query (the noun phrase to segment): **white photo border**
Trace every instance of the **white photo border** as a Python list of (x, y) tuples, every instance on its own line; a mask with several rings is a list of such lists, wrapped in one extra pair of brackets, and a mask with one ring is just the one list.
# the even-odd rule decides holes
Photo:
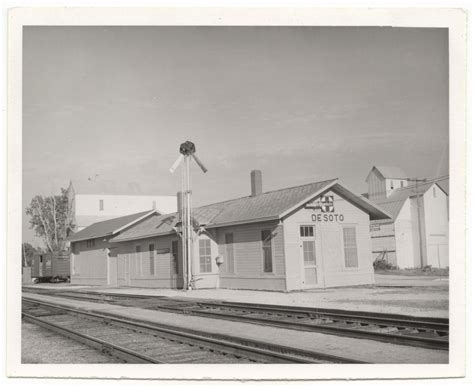
[[(460, 9), (430, 9), (304, 8), (286, 8), (16, 8), (8, 11), (7, 97), (8, 101), (8, 123), (7, 220), (7, 375), (14, 377), (97, 378), (119, 379), (212, 380), (272, 380), (387, 379), (459, 377), (465, 375), (466, 301), (466, 155), (466, 13)], [(183, 26), (193, 25), (234, 26), (376, 26), (449, 28), (449, 60), (450, 190), (449, 223), (450, 291), (449, 307), (450, 325), (450, 364), (300, 365), (130, 365), (126, 364), (72, 365), (21, 364), (21, 268), (19, 258), (22, 234), (22, 28), (29, 25), (44, 26), (156, 26), (164, 25)]]

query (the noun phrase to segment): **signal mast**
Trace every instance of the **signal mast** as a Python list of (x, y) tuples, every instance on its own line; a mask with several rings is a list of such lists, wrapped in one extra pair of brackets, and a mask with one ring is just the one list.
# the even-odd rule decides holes
[(181, 175), (182, 179), (181, 184), (181, 209), (180, 214), (182, 234), (181, 236), (182, 244), (184, 287), (186, 291), (192, 289), (192, 273), (191, 269), (192, 261), (192, 251), (193, 234), (192, 219), (191, 190), (190, 163), (192, 158), (205, 174), (208, 170), (196, 155), (196, 148), (193, 142), (187, 141), (180, 145), (179, 151), (180, 155), (171, 167), (169, 172), (173, 173), (181, 164)]

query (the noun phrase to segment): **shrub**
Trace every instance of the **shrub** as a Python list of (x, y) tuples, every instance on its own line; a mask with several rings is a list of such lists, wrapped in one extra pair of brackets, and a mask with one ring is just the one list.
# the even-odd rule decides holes
[(398, 267), (390, 263), (384, 259), (376, 259), (373, 263), (374, 270), (380, 270), (378, 271), (385, 270), (394, 270), (398, 268)]

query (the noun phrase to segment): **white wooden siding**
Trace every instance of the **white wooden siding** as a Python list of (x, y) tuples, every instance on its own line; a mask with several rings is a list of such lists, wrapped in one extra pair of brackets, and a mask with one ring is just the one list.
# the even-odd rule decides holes
[[(116, 246), (119, 258), (118, 272), (119, 284), (125, 284), (125, 267), (126, 258), (128, 255), (130, 262), (130, 286), (162, 288), (170, 288), (175, 286), (175, 282), (174, 277), (171, 272), (171, 241), (176, 239), (176, 236), (170, 235), (160, 237), (148, 238), (137, 241), (120, 242), (113, 245)], [(150, 274), (150, 254), (148, 249), (150, 244), (154, 244), (154, 254), (155, 274)], [(136, 249), (137, 244), (141, 246), (141, 252), (137, 254)]]
[(92, 285), (107, 285), (107, 248), (110, 244), (102, 239), (104, 238), (98, 238), (94, 240), (94, 247), (87, 247), (87, 241), (79, 241), (73, 243), (74, 255), (74, 262), (75, 270), (73, 274), (71, 274), (71, 284)]
[[(235, 226), (216, 229), (217, 241), (219, 245), (219, 255), (225, 258), (225, 233), (233, 233), (234, 243), (234, 273), (228, 273), (222, 268), (220, 274), (220, 287), (227, 288), (256, 289), (285, 290), (285, 269), (284, 252), (283, 227), (276, 222), (265, 222), (253, 224)], [(265, 273), (263, 269), (263, 253), (261, 235), (261, 230), (271, 230), (272, 234), (272, 265), (273, 271), (270, 273)]]
[(386, 185), (384, 179), (380, 173), (373, 168), (369, 175), (367, 180), (368, 184), (368, 194), (370, 200), (374, 199), (385, 198), (386, 196)]
[[(301, 246), (299, 232), (300, 226), (309, 225), (314, 225), (316, 234), (316, 251), (320, 280), (317, 286), (322, 287), (342, 286), (374, 283), (374, 276), (372, 263), (371, 246), (369, 230), (369, 215), (353, 205), (338, 195), (329, 191), (326, 195), (334, 195), (335, 214), (344, 216), (343, 221), (323, 222), (314, 221), (312, 215), (320, 212), (309, 209), (301, 209), (283, 221), (285, 248), (287, 290), (294, 290), (303, 288), (303, 266), (301, 254)], [(344, 256), (342, 226), (351, 225), (356, 228), (357, 248), (359, 266), (355, 268), (346, 268), (344, 264)]]
[[(436, 185), (434, 184), (423, 196), (424, 207), (426, 240), (427, 250), (427, 265), (434, 267), (449, 267), (449, 244), (448, 201), (448, 196)], [(434, 189), (435, 195), (432, 194)]]

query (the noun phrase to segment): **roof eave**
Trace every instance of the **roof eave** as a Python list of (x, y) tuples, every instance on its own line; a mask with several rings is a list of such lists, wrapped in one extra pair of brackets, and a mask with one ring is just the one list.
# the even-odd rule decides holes
[[(337, 181), (337, 185), (340, 187), (350, 195), (357, 197), (360, 200), (368, 207), (366, 210), (370, 216), (370, 220), (393, 219), (392, 215), (368, 199), (361, 195), (355, 193), (343, 184)], [(371, 213), (370, 209), (371, 207), (374, 211)], [(376, 215), (373, 218), (372, 215)]]
[(105, 234), (99, 235), (84, 237), (82, 237), (78, 239), (65, 239), (71, 243), (73, 243), (87, 240), (94, 239), (102, 238), (107, 237), (114, 235), (113, 233), (109, 233)]
[(332, 187), (340, 180), (336, 179), (335, 179), (317, 191), (313, 193), (295, 205), (286, 210), (278, 216), (280, 217), (278, 218), (283, 218), (287, 216), (292, 213), (306, 203), (318, 196)]
[(118, 243), (132, 241), (136, 240), (145, 239), (163, 236), (171, 235), (177, 233), (174, 231), (170, 231), (166, 232), (156, 233), (145, 235), (135, 236), (117, 240), (110, 240), (110, 242), (114, 243)]
[(272, 216), (247, 220), (236, 221), (232, 222), (213, 224), (203, 225), (204, 227), (209, 229), (223, 227), (247, 224), (259, 223), (269, 221), (276, 221), (282, 218), (278, 215), (272, 215)]

